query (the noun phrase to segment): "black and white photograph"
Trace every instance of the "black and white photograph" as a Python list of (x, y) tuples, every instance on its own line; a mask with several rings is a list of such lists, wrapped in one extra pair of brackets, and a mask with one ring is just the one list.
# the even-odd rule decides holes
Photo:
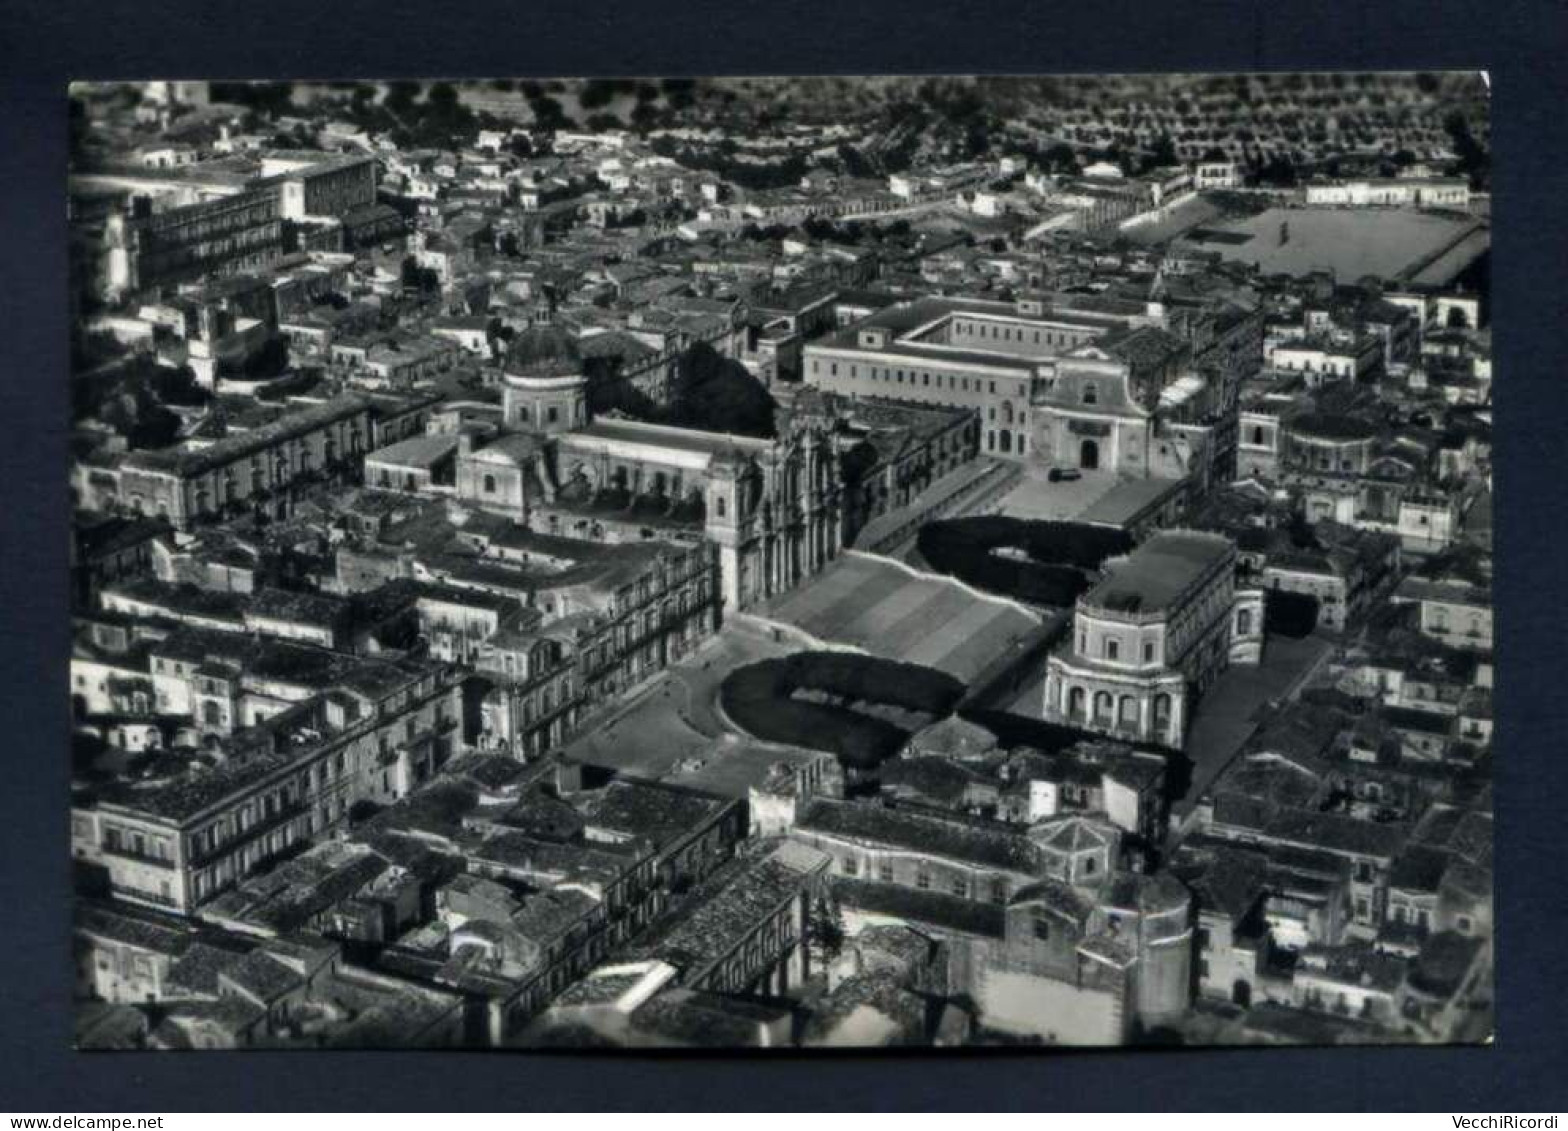
[(1486, 1045), (1494, 1036), (1491, 90), (1479, 69), (1314, 72), (208, 81), (195, 77), (73, 82), (68, 101), (70, 630), (68, 751), (33, 753), (70, 764), (68, 864), (47, 879), (70, 884), (74, 1046), (80, 1050), (985, 1050), (1258, 1046)]

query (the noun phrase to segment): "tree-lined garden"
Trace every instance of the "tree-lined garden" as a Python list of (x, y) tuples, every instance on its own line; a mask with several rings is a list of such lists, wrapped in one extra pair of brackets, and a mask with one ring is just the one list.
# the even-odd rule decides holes
[(1130, 552), (1134, 543), (1125, 531), (1079, 523), (1019, 519), (1001, 516), (979, 516), (932, 522), (921, 529), (917, 542), (919, 553), (933, 569), (983, 590), (1035, 605), (1069, 607), (1092, 583), (1105, 559)]
[(965, 693), (963, 685), (954, 677), (925, 667), (853, 653), (815, 650), (761, 661), (732, 671), (720, 688), (720, 702), (731, 722), (759, 739), (835, 753), (848, 770), (868, 771), (899, 752), (913, 730), (875, 711), (890, 707), (888, 714), (904, 713), (927, 722), (946, 717)]

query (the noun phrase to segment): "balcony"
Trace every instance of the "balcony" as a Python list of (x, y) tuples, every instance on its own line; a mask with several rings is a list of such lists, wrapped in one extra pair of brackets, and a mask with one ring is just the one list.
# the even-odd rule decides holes
[(113, 895), (126, 902), (143, 904), (171, 910), (182, 910), (179, 901), (172, 896), (166, 896), (160, 893), (140, 889), (115, 886)]
[(189, 853), (188, 866), (193, 868), (200, 867), (232, 852), (293, 820), (308, 814), (312, 808), (301, 800), (285, 804), (280, 809), (253, 822), (237, 833), (228, 837), (221, 842), (202, 851)]
[(124, 843), (104, 843), (101, 847), (101, 851), (104, 855), (138, 863), (151, 865), (173, 871), (176, 867), (175, 862), (171, 859), (154, 855), (145, 851), (139, 851)]

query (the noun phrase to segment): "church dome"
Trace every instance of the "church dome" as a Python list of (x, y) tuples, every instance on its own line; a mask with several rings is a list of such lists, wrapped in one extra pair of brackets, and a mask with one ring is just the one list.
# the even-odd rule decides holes
[(506, 367), (507, 374), (525, 377), (555, 377), (579, 374), (582, 368), (582, 356), (577, 343), (569, 332), (557, 326), (532, 327), (516, 339), (509, 350)]

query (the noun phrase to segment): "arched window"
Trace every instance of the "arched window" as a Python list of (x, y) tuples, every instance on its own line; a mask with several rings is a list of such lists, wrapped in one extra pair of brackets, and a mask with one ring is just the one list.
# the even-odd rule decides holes
[(1097, 722), (1104, 723), (1109, 723), (1113, 717), (1114, 707), (1114, 700), (1110, 693), (1104, 691), (1100, 691), (1095, 694), (1094, 701), (1094, 717)]
[(1261, 446), (1265, 443), (1264, 436), (1264, 431), (1262, 426), (1254, 426), (1252, 430), (1252, 444), (1256, 446)]
[(493, 494), (496, 490), (496, 481), (494, 476), (486, 474), (483, 479), (483, 489), (486, 494)]
[(1097, 385), (1093, 382), (1087, 382), (1083, 385), (1082, 392), (1082, 403), (1088, 405), (1098, 404)]

